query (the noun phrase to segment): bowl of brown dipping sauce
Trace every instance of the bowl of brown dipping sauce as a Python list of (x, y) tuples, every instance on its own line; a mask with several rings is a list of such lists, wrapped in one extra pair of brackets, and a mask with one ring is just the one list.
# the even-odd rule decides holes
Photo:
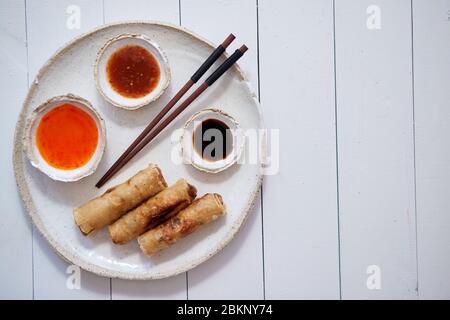
[(134, 110), (144, 106), (158, 99), (164, 92), (169, 85), (171, 76), (169, 64), (166, 55), (159, 46), (149, 38), (143, 35), (131, 34), (122, 34), (111, 39), (101, 48), (97, 56), (94, 70), (97, 88), (102, 96), (109, 102), (115, 106), (130, 110)]
[(238, 161), (242, 153), (245, 139), (237, 121), (230, 115), (221, 110), (214, 108), (208, 108), (194, 114), (184, 125), (183, 132), (181, 139), (181, 145), (184, 162), (190, 164), (199, 170), (210, 173), (218, 173), (228, 168)]

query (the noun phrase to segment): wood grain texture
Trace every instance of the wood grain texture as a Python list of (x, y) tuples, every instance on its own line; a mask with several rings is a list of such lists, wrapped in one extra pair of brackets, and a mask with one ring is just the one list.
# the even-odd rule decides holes
[(333, 44), (333, 1), (281, 1), (259, 0), (259, 24), (261, 101), (268, 129), (280, 129), (280, 169), (278, 174), (265, 177), (263, 200), (264, 212), (264, 235), (266, 299), (284, 298), (289, 299), (310, 298), (339, 299), (339, 259), (336, 167)]
[(25, 5), (23, 1), (8, 0), (1, 3), (0, 10), (0, 41), (2, 45), (0, 52), (0, 87), (0, 98), (2, 102), (2, 117), (0, 117), (0, 127), (3, 131), (0, 137), (0, 147), (2, 151), (2, 172), (0, 176), (0, 200), (3, 205), (2, 216), (0, 224), (0, 299), (29, 299), (33, 297), (32, 268), (32, 238), (31, 225), (28, 215), (22, 207), (16, 187), (12, 162), (13, 139), (15, 124), (28, 88), (27, 75), (26, 29), (25, 20)]
[[(263, 299), (263, 272), (261, 215), (260, 198), (258, 197), (256, 205), (250, 213), (241, 230), (225, 249), (212, 258), (196, 268), (188, 272), (188, 293), (189, 299)], [(255, 93), (258, 87), (257, 44), (257, 9), (255, 0), (235, 0), (219, 1), (199, 0), (181, 1), (181, 22), (183, 26), (201, 35), (216, 44), (220, 44), (230, 32), (237, 36), (226, 52), (230, 54), (245, 43), (250, 49), (238, 63), (242, 68), (248, 77)], [(217, 63), (210, 68), (209, 74), (216, 69)], [(215, 86), (209, 90), (221, 90)], [(201, 83), (207, 76), (199, 81)]]
[[(355, 1), (336, 1), (335, 13), (336, 41), (337, 128), (338, 147), (342, 293), (344, 299), (417, 298), (416, 246), (414, 188), (414, 150), (412, 92), (411, 25), (409, 1), (377, 1), (375, 10), (371, 0), (354, 2)], [(379, 267), (381, 285), (380, 289), (369, 289), (366, 282), (371, 279), (371, 265)], [(380, 29), (368, 29), (367, 20), (379, 11), (381, 21)]]
[[(178, 0), (160, 1), (137, 0), (125, 1), (107, 0), (105, 3), (105, 23), (130, 20), (155, 20), (178, 24), (179, 20), (179, 5)], [(135, 281), (116, 279), (112, 279), (112, 299), (186, 299), (187, 295), (186, 284), (186, 274), (184, 273), (171, 278), (153, 281)]]
[(415, 114), (416, 158), (417, 225), (418, 237), (418, 253), (419, 297), (423, 299), (450, 299), (450, 279), (449, 275), (450, 265), (450, 187), (450, 151), (449, 147), (450, 127), (450, 92), (449, 88), (450, 74), (450, 1), (446, 0), (433, 1), (415, 0), (413, 6), (414, 80)]
[[(68, 41), (80, 34), (102, 24), (103, 9), (101, 0), (91, 1), (54, 1), (27, 1), (26, 8), (28, 43), (29, 78), (32, 82), (40, 68), (51, 55)], [(34, 298), (39, 299), (110, 299), (110, 282), (108, 278), (103, 278), (81, 270), (81, 289), (69, 289), (66, 283), (71, 274), (67, 274), (69, 264), (61, 259), (50, 247), (48, 243), (40, 236), (35, 228), (33, 233), (34, 249), (33, 255), (34, 267)], [(67, 19), (73, 14), (69, 6), (77, 6), (80, 11), (80, 29), (71, 29), (67, 27)]]

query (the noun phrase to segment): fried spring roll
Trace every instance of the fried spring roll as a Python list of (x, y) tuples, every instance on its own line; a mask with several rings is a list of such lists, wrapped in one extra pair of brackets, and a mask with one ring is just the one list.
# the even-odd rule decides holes
[(118, 219), (124, 214), (152, 196), (167, 188), (167, 184), (158, 166), (151, 164), (145, 169), (139, 172), (127, 181), (108, 190), (102, 195), (73, 210), (73, 214), (76, 222), (83, 234), (87, 235), (106, 225), (110, 224)]
[(197, 194), (196, 188), (189, 184), (184, 179), (180, 179), (172, 186), (162, 191), (153, 197), (149, 199), (136, 208), (126, 214), (109, 226), (109, 232), (113, 242), (117, 244), (124, 244), (131, 240), (136, 238), (162, 220), (168, 214), (172, 216), (192, 203)]
[(138, 238), (138, 242), (142, 251), (147, 255), (152, 255), (159, 251), (168, 247), (180, 239), (195, 231), (201, 226), (215, 220), (225, 213), (225, 207), (222, 198), (219, 194), (207, 194), (196, 200), (189, 206), (181, 211), (175, 216), (155, 228), (148, 231)]

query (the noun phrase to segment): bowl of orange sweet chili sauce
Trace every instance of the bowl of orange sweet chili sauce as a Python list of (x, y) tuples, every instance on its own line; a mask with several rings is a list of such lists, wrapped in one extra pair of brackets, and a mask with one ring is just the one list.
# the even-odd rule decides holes
[(158, 44), (157, 44), (149, 38), (143, 35), (133, 34), (122, 34), (108, 41), (100, 50), (97, 56), (94, 70), (94, 74), (97, 88), (102, 96), (109, 102), (115, 106), (130, 110), (135, 110), (151, 103), (159, 98), (164, 92), (170, 83), (171, 75), (170, 69), (167, 57)]
[(96, 169), (103, 155), (106, 143), (106, 138), (104, 121), (100, 115), (87, 100), (72, 94), (58, 96), (50, 99), (35, 109), (28, 118), (27, 125), (23, 139), (25, 151), (32, 165), (51, 178), (55, 180), (68, 182), (76, 181), (93, 173)]

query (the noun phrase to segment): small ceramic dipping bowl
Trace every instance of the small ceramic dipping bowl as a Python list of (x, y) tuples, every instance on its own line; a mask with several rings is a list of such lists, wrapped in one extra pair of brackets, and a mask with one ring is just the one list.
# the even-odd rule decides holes
[(104, 153), (106, 142), (106, 133), (104, 121), (100, 115), (87, 100), (72, 94), (61, 96), (56, 96), (43, 103), (32, 112), (27, 120), (23, 143), (24, 150), (32, 165), (51, 178), (55, 180), (67, 182), (76, 181), (93, 173), (96, 169)]
[[(158, 44), (152, 41), (146, 36), (138, 34), (122, 34), (111, 39), (102, 47), (98, 53), (94, 69), (94, 75), (97, 88), (102, 96), (109, 102), (117, 107), (129, 110), (135, 110), (144, 106), (158, 99), (164, 92), (170, 83), (171, 75), (170, 69), (167, 57)], [(132, 90), (137, 90), (138, 86), (145, 84), (149, 84), (146, 90), (134, 95)], [(159, 77), (152, 75), (151, 72), (159, 69)], [(140, 77), (145, 77), (141, 79), (136, 79)]]
[(245, 142), (245, 137), (237, 122), (234, 118), (223, 111), (215, 108), (208, 108), (194, 114), (185, 124), (181, 140), (182, 155), (184, 162), (190, 164), (199, 170), (210, 173), (218, 173), (232, 166), (241, 156)]

